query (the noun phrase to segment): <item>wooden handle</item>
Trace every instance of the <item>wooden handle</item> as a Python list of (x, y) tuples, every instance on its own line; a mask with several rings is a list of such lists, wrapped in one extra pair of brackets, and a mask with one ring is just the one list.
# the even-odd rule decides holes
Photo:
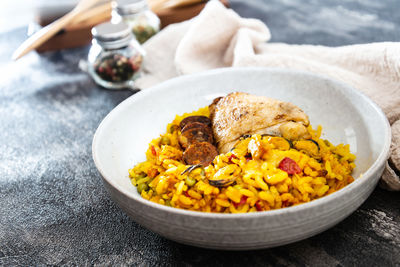
[(198, 4), (204, 2), (204, 3), (208, 1), (209, 0), (148, 0), (149, 5), (152, 11), (156, 13), (157, 13), (162, 10), (169, 9), (177, 8), (187, 6)]
[(99, 0), (81, 0), (78, 4), (73, 10), (62, 17), (56, 21), (48, 25), (37, 32), (30, 37), (23, 43), (17, 49), (13, 54), (12, 57), (13, 60), (17, 60), (32, 50), (38, 47), (48, 40), (58, 32), (65, 26), (80, 14), (93, 5), (93, 4)]
[(76, 16), (76, 13), (68, 13), (67, 15), (41, 29), (30, 37), (18, 47), (18, 48), (13, 54), (12, 59), (17, 60), (32, 50), (38, 47), (42, 44), (49, 39), (59, 31), (69, 22)]
[(165, 1), (161, 9), (168, 9), (177, 8), (181, 7), (188, 6), (201, 3), (204, 2), (208, 2), (205, 0), (168, 0), (170, 1)]
[(95, 7), (81, 14), (77, 17), (68, 25), (64, 28), (68, 31), (71, 31), (81, 29), (87, 27), (92, 27), (99, 24), (103, 22), (109, 21), (111, 18), (111, 10), (112, 12), (111, 4), (109, 1), (108, 3), (98, 6)]

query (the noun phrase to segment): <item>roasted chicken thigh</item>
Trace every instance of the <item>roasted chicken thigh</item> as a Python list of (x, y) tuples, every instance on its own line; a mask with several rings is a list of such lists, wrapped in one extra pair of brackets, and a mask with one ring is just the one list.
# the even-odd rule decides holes
[(261, 134), (280, 136), (290, 140), (308, 139), (311, 138), (306, 128), (309, 124), (308, 116), (298, 107), (291, 103), (281, 101), (263, 96), (258, 96), (240, 92), (233, 92), (224, 97), (216, 98), (209, 107), (215, 141), (218, 147), (219, 153), (225, 153), (232, 149), (235, 143), (244, 135)]

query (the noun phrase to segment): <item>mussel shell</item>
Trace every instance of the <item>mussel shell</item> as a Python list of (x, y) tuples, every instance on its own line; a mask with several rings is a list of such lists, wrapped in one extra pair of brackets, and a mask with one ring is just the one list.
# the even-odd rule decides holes
[(236, 181), (236, 177), (229, 179), (213, 180), (208, 180), (210, 185), (217, 187), (224, 187), (234, 184)]
[(180, 174), (183, 175), (183, 174), (192, 172), (194, 169), (201, 167), (204, 167), (200, 164), (195, 164), (197, 165), (192, 165), (190, 166)]
[(308, 139), (308, 140), (313, 142), (313, 143), (317, 145), (318, 149), (319, 150), (320, 150), (320, 146), (319, 146), (318, 142), (312, 139)]

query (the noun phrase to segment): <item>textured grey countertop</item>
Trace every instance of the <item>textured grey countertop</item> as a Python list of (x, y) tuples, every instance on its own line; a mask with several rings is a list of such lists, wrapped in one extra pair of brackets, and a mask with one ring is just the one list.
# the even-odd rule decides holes
[[(32, 53), (16, 63), (10, 61), (11, 52), (25, 39), (25, 27), (0, 34), (0, 253), (0, 265), (135, 265), (146, 266), (161, 265), (176, 266), (180, 265), (253, 266), (259, 265), (302, 266), (330, 265), (391, 266), (400, 265), (400, 199), (398, 193), (391, 193), (377, 188), (366, 202), (353, 214), (330, 230), (303, 241), (271, 249), (242, 252), (212, 251), (179, 244), (165, 239), (141, 227), (124, 214), (110, 199), (104, 188), (91, 156), (91, 141), (96, 128), (105, 115), (119, 103), (131, 95), (128, 91), (113, 92), (100, 89), (84, 74), (78, 70), (78, 61), (86, 56), (87, 48), (75, 49), (39, 55)], [(376, 1), (368, 0), (325, 1), (255, 0), (240, 1), (234, 0), (231, 7), (243, 16), (260, 18), (270, 27), (273, 37), (271, 41), (328, 45), (332, 46), (380, 41), (400, 41), (400, 3), (395, 0)]]

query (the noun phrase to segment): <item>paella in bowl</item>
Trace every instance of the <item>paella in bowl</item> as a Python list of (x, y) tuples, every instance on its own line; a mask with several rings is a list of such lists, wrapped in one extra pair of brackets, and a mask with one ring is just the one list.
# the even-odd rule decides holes
[[(268, 98), (238, 92), (229, 94), (221, 99), (219, 98), (210, 105), (193, 112), (177, 115), (172, 122), (167, 125), (166, 132), (151, 141), (146, 153), (146, 160), (128, 171), (133, 185), (137, 187), (138, 192), (143, 198), (162, 205), (196, 211), (227, 213), (242, 213), (264, 211), (292, 206), (311, 201), (332, 193), (351, 183), (354, 179), (351, 174), (355, 166), (355, 155), (351, 153), (349, 145), (341, 144), (335, 146), (326, 139), (321, 139), (322, 126), (313, 129), (309, 123), (308, 116), (300, 109), (292, 104)], [(239, 138), (227, 142), (222, 138), (216, 139), (223, 134)], [(254, 116), (242, 114), (253, 114), (258, 111), (260, 122), (254, 122)], [(235, 121), (235, 111), (240, 122)], [(221, 102), (230, 102), (228, 107)], [(221, 126), (226, 120), (228, 125)], [(232, 127), (241, 127), (239, 131)], [(227, 114), (226, 119), (221, 113)], [(243, 101), (245, 105), (236, 102)]]
[[(156, 233), (181, 243), (216, 249), (242, 250), (257, 249), (278, 246), (306, 238), (330, 228), (354, 212), (367, 198), (375, 187), (384, 168), (390, 147), (390, 127), (384, 114), (371, 100), (357, 91), (339, 82), (320, 76), (301, 72), (260, 68), (229, 69), (217, 70), (173, 79), (137, 93), (124, 101), (108, 114), (99, 126), (93, 140), (93, 156), (95, 164), (112, 199), (136, 222)], [(233, 91), (243, 92), (258, 96), (263, 96), (294, 104), (304, 111), (313, 127), (309, 126), (301, 115), (293, 118), (303, 135), (299, 139), (308, 140), (307, 133), (319, 144), (319, 159), (309, 155), (316, 148), (311, 144), (297, 149), (305, 159), (309, 158), (311, 162), (303, 162), (294, 156), (296, 140), (290, 140), (290, 136), (278, 136), (274, 129), (262, 124), (260, 132), (250, 133), (251, 139), (234, 129), (249, 129), (247, 124), (225, 123), (218, 133), (213, 132), (213, 142), (218, 154), (208, 166), (192, 169), (194, 181), (189, 179), (187, 185), (184, 171), (197, 162), (188, 163), (177, 159), (174, 165), (179, 169), (168, 183), (167, 191), (160, 186), (160, 198), (151, 200), (157, 193), (156, 182), (150, 185), (150, 178), (140, 194), (132, 182), (134, 175), (148, 176), (147, 170), (135, 166), (147, 161), (146, 154), (154, 138), (157, 158), (163, 147), (168, 147), (168, 140), (160, 141), (162, 136), (171, 137), (170, 144), (175, 143), (167, 126), (171, 122), (180, 128), (179, 119), (174, 122), (176, 116), (195, 111), (200, 112), (181, 116), (208, 116), (211, 121), (212, 108), (204, 111), (215, 98), (227, 95)], [(259, 140), (262, 145), (280, 156), (273, 160), (256, 153), (254, 161), (262, 166), (257, 171), (262, 172), (262, 179), (269, 190), (261, 182), (258, 188), (255, 179), (261, 175), (253, 173), (249, 176), (256, 192), (242, 182), (246, 174), (251, 173), (249, 155), (242, 156), (245, 150), (235, 145), (239, 141), (249, 142)], [(288, 174), (292, 179), (290, 187), (287, 181), (274, 184), (269, 184), (262, 167), (264, 160), (274, 172), (283, 173), (279, 166), (284, 157), (292, 158), (301, 169), (302, 173)], [(191, 190), (193, 181), (196, 190), (200, 181), (208, 187), (214, 178), (219, 194), (212, 192), (210, 198), (210, 212), (206, 212), (207, 205), (203, 207)], [(349, 162), (348, 170), (354, 181), (331, 164), (332, 175), (342, 174), (343, 179), (325, 174), (329, 169), (323, 159), (325, 147), (331, 151), (325, 155)], [(218, 181), (226, 176), (203, 177), (207, 167), (213, 172), (233, 164), (240, 167), (241, 174), (231, 181)], [(174, 195), (163, 198), (163, 194), (169, 194), (168, 190), (175, 190), (183, 180), (182, 195), (193, 201), (186, 206), (178, 200), (173, 202)], [(282, 137), (292, 142), (288, 151), (284, 141), (269, 145), (268, 137)], [(322, 179), (318, 179), (323, 185), (293, 179), (296, 175), (300, 178), (312, 177), (326, 178), (327, 184)], [(262, 201), (258, 211), (250, 192), (257, 193)], [(178, 128), (176, 134), (182, 155), (190, 145), (184, 149), (178, 140), (182, 129)], [(146, 199), (142, 197), (142, 193), (150, 194), (151, 189), (154, 195)], [(169, 166), (164, 166), (153, 178), (166, 171)], [(295, 198), (285, 198), (286, 184), (288, 192)], [(229, 208), (224, 201), (217, 205), (216, 199), (229, 201)], [(273, 202), (268, 197), (268, 190), (274, 196)], [(321, 166), (321, 171), (313, 164), (314, 160)], [(338, 185), (347, 178), (348, 185)], [(227, 193), (229, 187), (234, 188), (233, 194)], [(302, 190), (309, 195), (304, 200)], [(189, 151), (189, 158), (197, 160)], [(238, 158), (230, 157), (229, 153), (235, 154)], [(296, 187), (300, 194), (293, 193)], [(234, 113), (238, 119), (241, 113)], [(275, 196), (273, 186), (278, 191)], [(164, 204), (160, 204), (160, 199), (164, 199)], [(355, 156), (354, 163), (350, 154)], [(225, 133), (222, 129), (231, 129)], [(319, 193), (323, 197), (315, 198)]]

